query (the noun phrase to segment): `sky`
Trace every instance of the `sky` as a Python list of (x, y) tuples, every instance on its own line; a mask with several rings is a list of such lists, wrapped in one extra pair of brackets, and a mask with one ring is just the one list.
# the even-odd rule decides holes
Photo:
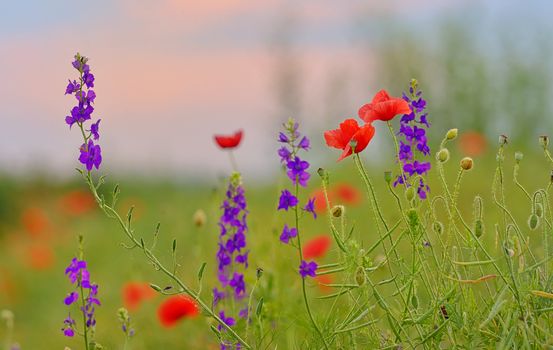
[[(235, 152), (240, 169), (256, 176), (274, 172), (278, 168), (276, 136), (279, 125), (289, 117), (298, 118), (316, 150), (323, 147), (321, 130), (335, 126), (344, 117), (354, 115), (358, 107), (369, 100), (380, 84), (373, 79), (376, 53), (370, 44), (395, 27), (408, 28), (430, 36), (433, 27), (449, 18), (467, 17), (467, 26), (476, 26), (484, 39), (487, 32), (508, 22), (513, 34), (524, 30), (524, 25), (539, 22), (549, 31), (547, 15), (553, 8), (549, 1), (412, 0), (375, 1), (287, 0), (239, 1), (141, 0), (100, 0), (82, 3), (62, 0), (36, 1), (0, 1), (0, 173), (25, 174), (51, 174), (63, 177), (72, 176), (76, 166), (80, 141), (77, 130), (70, 130), (63, 120), (75, 101), (64, 93), (67, 80), (77, 78), (70, 61), (77, 51), (86, 56), (95, 75), (96, 102), (94, 116), (101, 119), (101, 144), (106, 172), (147, 176), (163, 175), (211, 178), (229, 171), (228, 156), (214, 145), (212, 136), (244, 129), (243, 145)], [(484, 40), (483, 46), (494, 45)]]

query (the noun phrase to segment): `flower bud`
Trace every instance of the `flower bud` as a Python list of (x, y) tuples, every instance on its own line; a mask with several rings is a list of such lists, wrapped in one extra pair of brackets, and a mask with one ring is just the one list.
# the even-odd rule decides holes
[(389, 184), (390, 184), (390, 183), (392, 179), (392, 172), (390, 171), (385, 171), (384, 174), (384, 178), (386, 183)]
[(448, 149), (444, 148), (440, 149), (436, 154), (436, 159), (442, 163), (444, 163), (448, 161), (450, 156)]
[(410, 202), (414, 199), (415, 195), (415, 190), (413, 186), (411, 186), (407, 188), (405, 192), (405, 198), (406, 198), (408, 202)]
[(469, 157), (465, 157), (460, 161), (460, 165), (463, 170), (467, 171), (472, 169), (473, 167), (473, 159)]
[(256, 277), (258, 280), (262, 277), (264, 270), (262, 268), (258, 267), (256, 270)]
[(351, 148), (353, 153), (357, 153), (356, 151), (357, 141), (352, 139), (349, 143), (349, 144)]
[(484, 227), (483, 222), (481, 219), (477, 219), (475, 222), (475, 228), (474, 226), (475, 231), (475, 235), (478, 237), (480, 237), (483, 235), (484, 231)]
[(510, 248), (506, 248), (506, 253), (507, 253), (509, 257), (513, 257), (515, 255), (515, 251), (514, 250)]
[(444, 227), (443, 223), (439, 222), (441, 221), (437, 221), (433, 223), (432, 228), (435, 233), (439, 235), (441, 235), (443, 233)]
[(536, 215), (540, 218), (544, 217), (543, 216), (543, 205), (540, 203), (536, 203), (535, 205), (535, 209), (534, 211)]
[(201, 227), (205, 225), (207, 218), (205, 213), (202, 209), (198, 209), (193, 215), (193, 222), (196, 227)]
[(356, 270), (355, 277), (356, 282), (358, 286), (362, 286), (365, 283), (366, 279), (364, 268), (362, 266), (358, 266)]
[(535, 230), (539, 225), (539, 217), (535, 214), (531, 214), (528, 220), (528, 225), (531, 230)]
[(455, 128), (448, 130), (448, 132), (446, 134), (446, 139), (449, 141), (453, 140), (457, 137), (458, 133), (458, 129), (456, 128)]
[(547, 148), (549, 144), (549, 140), (548, 136), (544, 135), (543, 135), (539, 137), (539, 144), (545, 149)]
[(515, 155), (515, 160), (518, 164), (522, 160), (524, 156), (522, 152), (516, 151), (514, 157)]
[(345, 207), (341, 205), (337, 205), (333, 207), (332, 206), (331, 212), (333, 216), (334, 217), (338, 218), (342, 216), (345, 210)]
[(499, 138), (499, 145), (502, 146), (506, 145), (508, 142), (508, 137), (505, 135), (500, 135)]

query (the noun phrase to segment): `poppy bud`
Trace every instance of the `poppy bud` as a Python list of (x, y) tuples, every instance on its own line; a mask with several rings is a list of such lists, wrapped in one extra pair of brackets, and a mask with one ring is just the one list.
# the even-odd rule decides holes
[(442, 163), (444, 163), (448, 161), (450, 156), (449, 150), (445, 148), (441, 148), (439, 152), (436, 153), (436, 159)]
[(356, 270), (355, 277), (356, 283), (359, 285), (357, 286), (361, 286), (365, 283), (366, 279), (364, 268), (362, 266), (358, 266)]
[(467, 171), (472, 169), (473, 167), (473, 159), (469, 157), (465, 157), (460, 161), (460, 165), (463, 170)]
[(435, 233), (440, 235), (441, 234), (442, 234), (444, 229), (444, 225), (439, 221), (435, 221), (437, 222), (434, 222), (432, 228)]
[(341, 205), (335, 205), (331, 210), (332, 215), (337, 218), (341, 217), (345, 210), (345, 207)]
[(516, 151), (518, 152), (515, 152), (515, 160), (517, 163), (521, 163), (520, 162), (523, 158), (523, 154), (524, 153)]
[(357, 153), (356, 152), (357, 141), (352, 139), (349, 143), (349, 144), (351, 148), (353, 153)]
[(392, 179), (392, 172), (390, 171), (385, 171), (384, 174), (384, 178), (387, 184), (391, 184), (390, 183)]
[(14, 328), (13, 327), (14, 319), (14, 315), (12, 311), (8, 310), (2, 310), (0, 314), (0, 318), (6, 323), (8, 329)]
[(256, 271), (256, 278), (259, 279), (262, 277), (264, 270), (261, 268), (257, 268)]
[(528, 220), (528, 225), (531, 230), (535, 230), (539, 225), (539, 217), (535, 214), (531, 214)]
[(515, 251), (514, 250), (510, 248), (506, 248), (505, 250), (509, 257), (513, 257), (515, 255)]
[(127, 309), (123, 307), (122, 307), (118, 309), (117, 314), (118, 318), (120, 322), (124, 322), (128, 321), (129, 317), (129, 314)]
[(541, 203), (536, 203), (535, 206), (535, 214), (540, 218), (544, 217), (543, 216), (543, 207)]
[(500, 135), (499, 138), (499, 145), (502, 146), (506, 145), (508, 142), (508, 137), (505, 135)]
[(417, 294), (416, 296), (416, 292), (414, 292), (414, 293), (411, 300), (412, 306), (416, 309), (417, 309), (419, 304)]
[(414, 199), (415, 195), (415, 190), (413, 186), (410, 187), (409, 186), (405, 192), (405, 198), (410, 202)]
[(545, 149), (547, 148), (549, 144), (549, 140), (548, 136), (544, 135), (543, 135), (539, 137), (539, 144)]
[(458, 133), (458, 129), (456, 128), (455, 128), (448, 130), (448, 132), (446, 134), (446, 139), (449, 141), (453, 140), (457, 137)]
[(481, 219), (477, 219), (475, 222), (475, 234), (477, 237), (481, 237), (483, 235), (484, 231), (484, 227), (483, 222)]
[(201, 227), (205, 225), (207, 218), (205, 213), (202, 209), (198, 209), (193, 215), (193, 222), (196, 227)]

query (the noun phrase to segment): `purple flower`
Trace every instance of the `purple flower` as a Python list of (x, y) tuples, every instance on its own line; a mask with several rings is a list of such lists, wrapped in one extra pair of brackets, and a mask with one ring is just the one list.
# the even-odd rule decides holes
[[(219, 316), (224, 323), (230, 327), (234, 326), (236, 322), (234, 318), (230, 317), (226, 317), (224, 311), (220, 311)], [(221, 331), (223, 326), (219, 325), (218, 326), (219, 331)]]
[(299, 274), (300, 274), (302, 278), (306, 278), (307, 276), (314, 277), (316, 276), (316, 271), (318, 267), (317, 263), (313, 261), (309, 262), (308, 262), (303, 259), (299, 267)]
[(77, 80), (70, 81), (72, 80), (68, 80), (69, 82), (66, 88), (65, 94), (72, 94), (80, 89), (80, 84), (75, 81)]
[(295, 156), (294, 159), (287, 162), (287, 168), (289, 169), (287, 173), (288, 176), (293, 183), (298, 183), (305, 188), (307, 186), (307, 182), (310, 178), (310, 174), (306, 170), (311, 165), (307, 161), (303, 161), (297, 156)]
[(81, 153), (79, 159), (80, 162), (85, 165), (87, 170), (91, 171), (94, 166), (98, 170), (102, 161), (101, 150), (100, 146), (94, 144), (92, 140), (88, 140), (88, 145), (83, 144), (80, 148)]
[(94, 103), (96, 96), (95, 92), (92, 90), (88, 90), (86, 98), (88, 104)]
[(281, 193), (280, 199), (279, 200), (279, 204), (277, 210), (281, 210), (282, 209), (288, 211), (289, 207), (294, 207), (298, 204), (298, 200), (292, 193), (285, 189)]
[(282, 143), (288, 143), (290, 141), (288, 137), (285, 133), (281, 132), (279, 134), (278, 141)]
[(78, 300), (79, 295), (77, 292), (73, 291), (74, 292), (69, 293), (64, 300), (65, 305), (69, 306), (70, 305), (76, 301)]
[(235, 262), (239, 263), (240, 264), (244, 264), (246, 269), (248, 266), (248, 259), (249, 251), (246, 251), (245, 253), (241, 255), (237, 255), (235, 258)]
[(236, 297), (242, 297), (245, 293), (245, 288), (244, 275), (239, 273), (234, 272), (232, 279), (230, 280), (229, 285), (234, 289)]
[(220, 300), (224, 299), (225, 295), (226, 294), (222, 291), (220, 291), (216, 288), (213, 288), (213, 304), (216, 305)]
[(313, 216), (315, 220), (317, 216), (317, 215), (315, 211), (315, 207), (314, 205), (315, 199), (314, 197), (310, 199), (309, 199), (307, 203), (302, 209), (307, 212), (311, 213)]
[(87, 265), (85, 261), (81, 261), (75, 258), (73, 258), (69, 266), (66, 268), (65, 273), (68, 277), (72, 284), (74, 284), (78, 281), (80, 274), (81, 270), (85, 270), (87, 267)]
[(305, 135), (300, 141), (298, 145), (298, 148), (305, 150), (308, 150), (310, 147), (310, 142), (309, 140)]
[(278, 150), (278, 154), (281, 158), (281, 162), (286, 163), (289, 161), (290, 161), (291, 153), (287, 148), (283, 146)]
[(248, 315), (248, 309), (247, 307), (239, 311), (239, 317), (245, 319), (247, 319)]
[(97, 119), (99, 120), (95, 123), (91, 124), (91, 128), (90, 129), (91, 135), (93, 136), (94, 140), (98, 140), (100, 136), (99, 135), (99, 124), (101, 120), (102, 119)]
[(94, 82), (95, 78), (93, 74), (88, 72), (86, 72), (83, 76), (84, 84), (89, 88), (93, 88), (94, 86)]
[(295, 228), (289, 228), (288, 225), (285, 224), (285, 225), (282, 232), (280, 237), (280, 241), (286, 244), (288, 244), (290, 239), (296, 237), (297, 235), (297, 229)]
[(422, 175), (429, 171), (431, 167), (431, 163), (427, 162), (421, 162), (415, 161), (412, 163), (408, 163), (403, 166), (403, 170), (411, 176), (415, 174)]
[(63, 334), (67, 337), (73, 337), (75, 334), (73, 327), (74, 328), (76, 324), (75, 320), (73, 320), (69, 314), (67, 318), (64, 321), (64, 325), (62, 329)]

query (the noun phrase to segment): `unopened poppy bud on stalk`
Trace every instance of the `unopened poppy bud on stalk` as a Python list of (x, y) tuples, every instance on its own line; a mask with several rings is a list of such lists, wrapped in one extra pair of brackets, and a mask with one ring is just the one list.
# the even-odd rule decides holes
[(539, 217), (535, 214), (531, 214), (528, 220), (528, 225), (531, 230), (535, 230), (538, 227), (539, 223)]
[(337, 218), (341, 217), (343, 214), (345, 210), (345, 207), (341, 205), (335, 205), (331, 210), (332, 215)]
[(499, 145), (502, 146), (507, 144), (508, 142), (508, 137), (505, 135), (500, 135), (499, 138)]
[(515, 152), (515, 160), (518, 164), (522, 160), (524, 156), (522, 152)]
[(545, 149), (547, 148), (549, 144), (549, 140), (548, 136), (544, 135), (543, 135), (539, 137), (539, 144)]
[(193, 215), (193, 222), (196, 227), (201, 227), (205, 225), (207, 218), (205, 212), (201, 209), (197, 209)]
[(384, 174), (384, 178), (386, 182), (386, 183), (390, 184), (390, 183), (392, 179), (392, 172), (390, 171), (385, 171)]
[(450, 156), (448, 149), (444, 148), (442, 148), (436, 155), (436, 159), (442, 163), (444, 163), (448, 161)]
[(473, 159), (469, 157), (465, 157), (460, 161), (460, 165), (463, 170), (467, 171), (472, 169), (473, 167)]
[(446, 135), (446, 139), (449, 141), (453, 140), (457, 137), (458, 133), (458, 129), (456, 128), (455, 128), (448, 130), (448, 131)]
[(413, 186), (410, 187), (409, 186), (405, 192), (405, 197), (410, 203), (414, 198), (415, 194), (415, 190)]

